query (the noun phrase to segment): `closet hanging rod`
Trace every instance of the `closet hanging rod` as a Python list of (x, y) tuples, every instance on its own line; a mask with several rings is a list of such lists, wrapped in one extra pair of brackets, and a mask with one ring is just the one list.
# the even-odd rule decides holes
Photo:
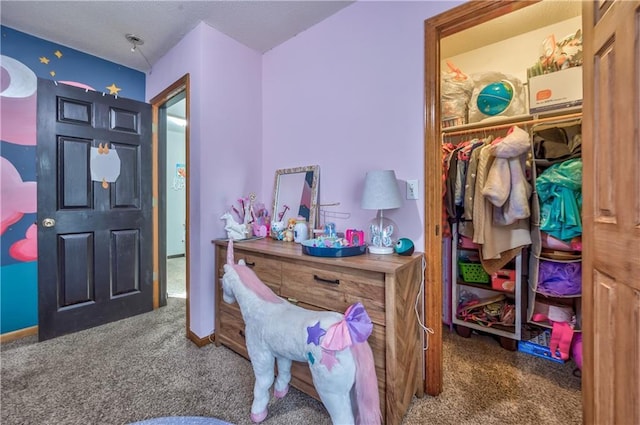
[(452, 137), (469, 134), (474, 134), (493, 131), (512, 127), (516, 125), (527, 126), (549, 122), (558, 122), (570, 120), (582, 117), (582, 113), (574, 113), (561, 116), (557, 116), (531, 119), (522, 121), (512, 121), (508, 123), (494, 125), (492, 126), (480, 126), (470, 129), (465, 129), (454, 131), (442, 131), (442, 137)]

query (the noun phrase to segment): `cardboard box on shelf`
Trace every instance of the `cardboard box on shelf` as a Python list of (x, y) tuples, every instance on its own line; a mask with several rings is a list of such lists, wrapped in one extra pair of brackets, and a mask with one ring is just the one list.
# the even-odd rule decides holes
[(529, 109), (531, 114), (557, 109), (572, 107), (581, 105), (583, 97), (582, 82), (582, 67), (578, 66), (538, 76), (530, 77), (528, 81), (529, 89)]

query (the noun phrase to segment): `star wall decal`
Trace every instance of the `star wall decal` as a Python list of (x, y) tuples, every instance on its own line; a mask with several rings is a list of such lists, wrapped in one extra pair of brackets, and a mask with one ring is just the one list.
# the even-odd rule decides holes
[(56, 50), (54, 53), (55, 56), (59, 59), (63, 56), (62, 52), (59, 51), (61, 50)]
[(50, 71), (49, 73), (53, 78), (56, 74), (55, 71)]
[(116, 86), (115, 83), (113, 83), (111, 84), (113, 85), (105, 87), (109, 90), (109, 94), (113, 95), (117, 95), (119, 91), (123, 90), (122, 89)]
[(43, 56), (39, 58), (40, 62), (41, 63), (45, 64), (49, 64), (49, 60), (50, 61), (47, 57)]

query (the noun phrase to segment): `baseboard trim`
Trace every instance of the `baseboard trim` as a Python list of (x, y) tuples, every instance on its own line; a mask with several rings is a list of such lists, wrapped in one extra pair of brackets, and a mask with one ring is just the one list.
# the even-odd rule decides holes
[(202, 347), (215, 342), (215, 333), (212, 334), (202, 338), (199, 337), (194, 333), (190, 330), (189, 330), (186, 337), (199, 347)]
[(3, 333), (5, 334), (0, 334), (0, 343), (10, 342), (24, 337), (36, 335), (38, 334), (38, 326), (34, 326), (25, 328), (11, 332)]

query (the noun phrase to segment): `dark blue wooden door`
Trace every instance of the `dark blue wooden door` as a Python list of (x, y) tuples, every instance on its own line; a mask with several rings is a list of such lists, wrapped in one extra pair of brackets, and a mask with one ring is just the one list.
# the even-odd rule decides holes
[(37, 135), (39, 338), (43, 340), (153, 310), (152, 272), (152, 179), (151, 108), (148, 104), (43, 80), (38, 80), (38, 131)]

